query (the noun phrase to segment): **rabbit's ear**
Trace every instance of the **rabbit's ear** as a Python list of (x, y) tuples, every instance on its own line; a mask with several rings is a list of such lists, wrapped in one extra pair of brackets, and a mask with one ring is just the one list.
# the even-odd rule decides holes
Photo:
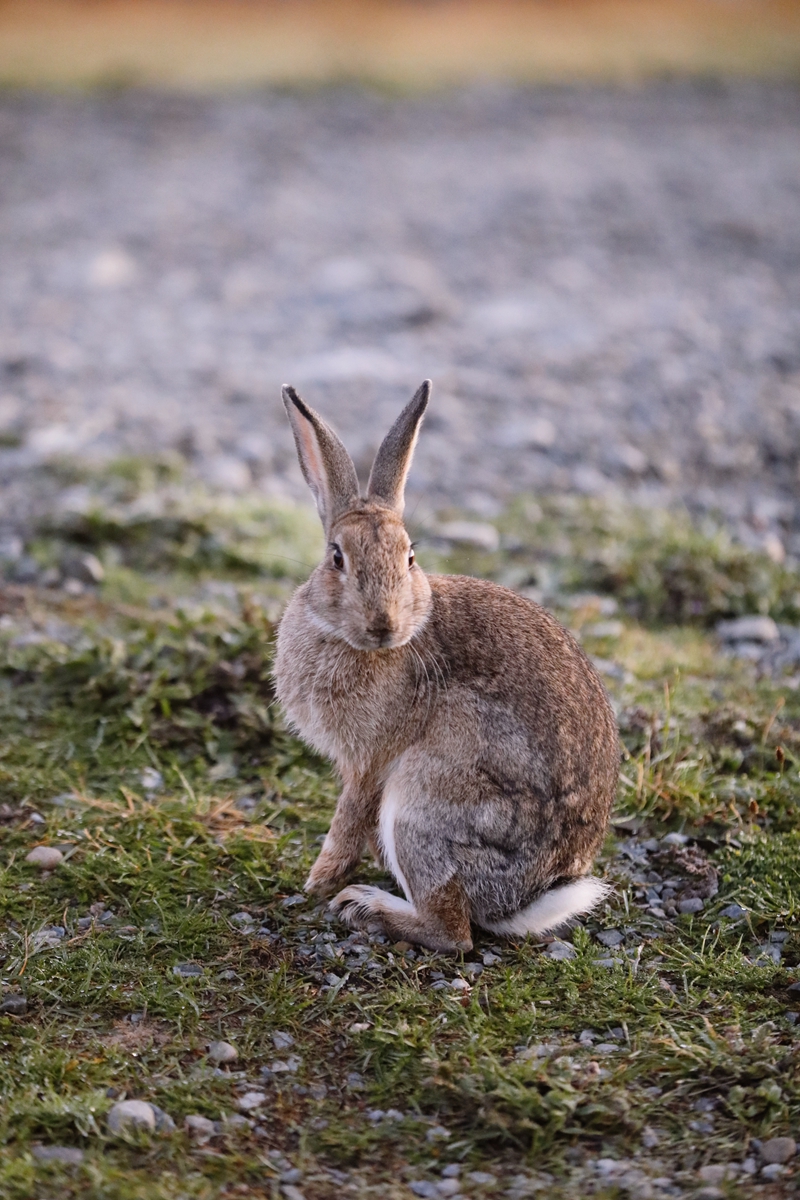
[(303, 474), (314, 495), (320, 517), (327, 529), (336, 516), (348, 509), (359, 496), (358, 480), (353, 462), (342, 442), (329, 426), (299, 396), (293, 387), (287, 385), (282, 388), (283, 399), (291, 425)]
[(404, 506), (404, 489), (422, 419), (428, 404), (431, 390), (431, 381), (426, 379), (397, 419), (378, 450), (370, 475), (368, 486), (368, 497), (378, 500), (402, 514)]

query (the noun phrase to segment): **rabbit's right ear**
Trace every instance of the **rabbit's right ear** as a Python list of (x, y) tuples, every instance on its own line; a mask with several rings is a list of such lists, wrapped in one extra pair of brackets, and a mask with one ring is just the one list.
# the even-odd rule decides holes
[(431, 394), (431, 380), (425, 380), (395, 422), (379, 448), (370, 473), (367, 494), (370, 499), (374, 498), (394, 509), (399, 515), (403, 514), (405, 485), (421, 423)]
[(303, 474), (314, 495), (320, 517), (326, 530), (340, 513), (344, 512), (359, 498), (359, 487), (355, 467), (349, 454), (339, 438), (320, 416), (301, 399), (293, 387), (287, 385), (282, 388), (283, 399), (291, 425)]

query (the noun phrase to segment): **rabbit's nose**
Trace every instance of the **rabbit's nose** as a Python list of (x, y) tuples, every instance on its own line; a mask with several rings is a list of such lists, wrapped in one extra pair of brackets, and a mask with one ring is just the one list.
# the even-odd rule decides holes
[(376, 639), (381, 643), (384, 643), (390, 639), (394, 631), (393, 626), (387, 614), (382, 613), (377, 615), (367, 628), (368, 634)]

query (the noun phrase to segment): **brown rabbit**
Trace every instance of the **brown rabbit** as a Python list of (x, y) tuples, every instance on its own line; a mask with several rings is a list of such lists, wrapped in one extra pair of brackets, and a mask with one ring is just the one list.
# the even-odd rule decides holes
[(343, 886), (358, 864), (366, 842), (403, 889), (405, 900), (373, 886), (346, 885), (330, 905), (351, 927), (379, 927), (391, 940), (409, 940), (441, 952), (471, 949), (471, 924), (506, 935), (542, 934), (591, 909), (606, 895), (607, 886), (587, 873), (604, 835), (617, 781), (619, 750), (614, 714), (601, 681), (572, 635), (541, 607), (491, 582), (456, 576), (426, 576), (417, 563), (402, 519), (405, 481), (431, 388), (425, 381), (380, 446), (362, 498), (353, 462), (335, 432), (288, 386), (283, 393), (304, 475), (314, 494), (328, 543), (324, 561), (292, 598), (279, 627), (276, 664), (277, 693), (293, 725), (316, 749), (335, 760), (344, 783), (329, 833), (305, 885), (311, 893), (328, 897)]

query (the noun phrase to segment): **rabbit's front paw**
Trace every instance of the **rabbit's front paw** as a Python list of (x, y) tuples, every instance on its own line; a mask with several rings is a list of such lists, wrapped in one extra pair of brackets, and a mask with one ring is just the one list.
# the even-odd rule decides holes
[(353, 868), (353, 864), (349, 858), (345, 859), (334, 852), (323, 848), (312, 868), (310, 873), (304, 885), (304, 890), (311, 894), (325, 898), (333, 895), (349, 875)]

